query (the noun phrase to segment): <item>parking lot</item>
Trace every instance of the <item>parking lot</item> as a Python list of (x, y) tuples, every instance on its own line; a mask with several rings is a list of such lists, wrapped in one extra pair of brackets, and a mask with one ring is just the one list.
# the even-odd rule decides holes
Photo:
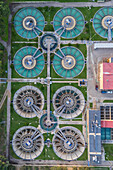
[(104, 100), (113, 100), (113, 95), (112, 91), (110, 90), (111, 92), (103, 93), (102, 94), (100, 89), (96, 90), (96, 88), (99, 84), (98, 79), (98, 73), (99, 75), (98, 68), (98, 64), (104, 60), (102, 59), (106, 59), (109, 58), (113, 56), (113, 49), (98, 49), (94, 50), (94, 45), (90, 45), (92, 46), (87, 46), (88, 53), (87, 60), (87, 73), (88, 85), (87, 90), (88, 98), (89, 102), (92, 102), (94, 99), (99, 102), (99, 101), (102, 102)]

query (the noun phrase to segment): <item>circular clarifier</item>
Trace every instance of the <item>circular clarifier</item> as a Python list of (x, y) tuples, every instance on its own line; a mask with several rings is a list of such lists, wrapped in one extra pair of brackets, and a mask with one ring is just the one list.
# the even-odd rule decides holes
[(31, 126), (26, 126), (22, 127), (16, 131), (13, 137), (12, 144), (13, 149), (16, 155), (21, 158), (25, 160), (32, 160), (39, 156), (42, 152), (44, 147), (44, 140), (43, 136), (40, 131), (36, 128)]
[(64, 38), (72, 38), (76, 37), (80, 34), (81, 34), (84, 28), (84, 17), (81, 12), (77, 9), (76, 8), (72, 8), (68, 7), (70, 8), (64, 8), (58, 11), (55, 15), (53, 21), (53, 25), (54, 29), (58, 35)]
[(113, 7), (105, 7), (100, 9), (99, 9), (94, 16), (93, 21), (93, 26), (97, 34), (98, 34), (102, 37), (104, 38), (108, 38), (109, 35), (108, 34), (109, 30), (108, 32), (109, 29), (111, 33), (110, 34), (110, 35), (113, 39), (113, 30), (112, 32), (113, 26)]
[(38, 9), (31, 7), (27, 7), (25, 8), (21, 8), (23, 9), (19, 10), (15, 16), (14, 21), (14, 25), (15, 29), (19, 36), (23, 37), (24, 38), (31, 39), (35, 38), (43, 31), (45, 24), (44, 16), (42, 14)]
[(77, 159), (83, 154), (85, 147), (85, 142), (84, 138), (82, 134), (79, 130), (75, 128), (70, 126), (67, 126), (57, 130), (53, 138), (53, 148), (56, 155), (62, 159), (67, 160), (73, 160)]
[(45, 131), (49, 131), (48, 132), (52, 131), (56, 128), (57, 124), (57, 118), (52, 114), (50, 114), (50, 121), (47, 121), (47, 114), (46, 114), (42, 115), (42, 117), (40, 119), (40, 124), (41, 128)]
[(37, 88), (33, 86), (23, 86), (23, 87), (16, 91), (16, 92), (13, 99), (13, 106), (16, 112), (16, 113), (25, 118), (31, 118), (35, 117), (42, 112), (42, 110), (44, 106), (44, 97), (41, 91)]
[(85, 100), (83, 95), (80, 90), (79, 90), (76, 88), (72, 86), (66, 86), (59, 88), (55, 93), (53, 97), (53, 104), (54, 110), (55, 108), (54, 114), (59, 117), (60, 116), (66, 119), (72, 119), (76, 117), (81, 114), (84, 108), (85, 104)]
[(41, 51), (34, 47), (30, 46), (27, 46), (22, 48), (17, 51), (14, 57), (14, 66), (16, 71), (20, 76), (28, 78), (35, 77), (39, 75), (42, 71), (44, 68), (45, 63), (43, 53), (41, 53)]
[(50, 43), (50, 51), (51, 51), (55, 50), (58, 45), (58, 41), (56, 36), (54, 34), (50, 33), (46, 33), (41, 37), (40, 42), (40, 44), (43, 50), (47, 51), (48, 45), (48, 40)]
[(84, 57), (81, 51), (78, 49), (74, 47), (64, 47), (62, 48), (55, 53), (53, 61), (53, 66), (56, 73), (62, 77), (67, 78), (72, 78), (77, 76), (81, 73), (84, 68)]

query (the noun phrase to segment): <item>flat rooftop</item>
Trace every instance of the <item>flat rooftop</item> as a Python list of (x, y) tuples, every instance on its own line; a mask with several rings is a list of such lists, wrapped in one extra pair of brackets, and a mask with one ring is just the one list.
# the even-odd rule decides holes
[(90, 164), (100, 163), (101, 157), (101, 123), (100, 114), (100, 110), (89, 110), (88, 117), (89, 117), (88, 121), (89, 127), (89, 131), (88, 129), (89, 133), (88, 135), (89, 145), (89, 149), (88, 151)]
[(113, 63), (102, 63), (100, 66), (100, 89), (107, 90), (113, 90)]

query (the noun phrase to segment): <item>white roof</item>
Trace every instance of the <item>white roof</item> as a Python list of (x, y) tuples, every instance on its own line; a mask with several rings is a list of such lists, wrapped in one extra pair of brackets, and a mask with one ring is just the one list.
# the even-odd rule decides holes
[(94, 49), (101, 48), (113, 48), (113, 43), (94, 43)]

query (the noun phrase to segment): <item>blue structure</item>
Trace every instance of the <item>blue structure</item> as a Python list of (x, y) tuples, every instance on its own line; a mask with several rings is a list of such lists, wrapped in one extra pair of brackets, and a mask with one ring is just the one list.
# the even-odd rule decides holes
[(90, 164), (100, 164), (101, 162), (101, 123), (100, 114), (100, 110), (89, 110), (89, 118), (88, 122), (89, 126), (89, 135), (88, 133), (89, 139), (88, 137), (89, 143), (89, 158)]

